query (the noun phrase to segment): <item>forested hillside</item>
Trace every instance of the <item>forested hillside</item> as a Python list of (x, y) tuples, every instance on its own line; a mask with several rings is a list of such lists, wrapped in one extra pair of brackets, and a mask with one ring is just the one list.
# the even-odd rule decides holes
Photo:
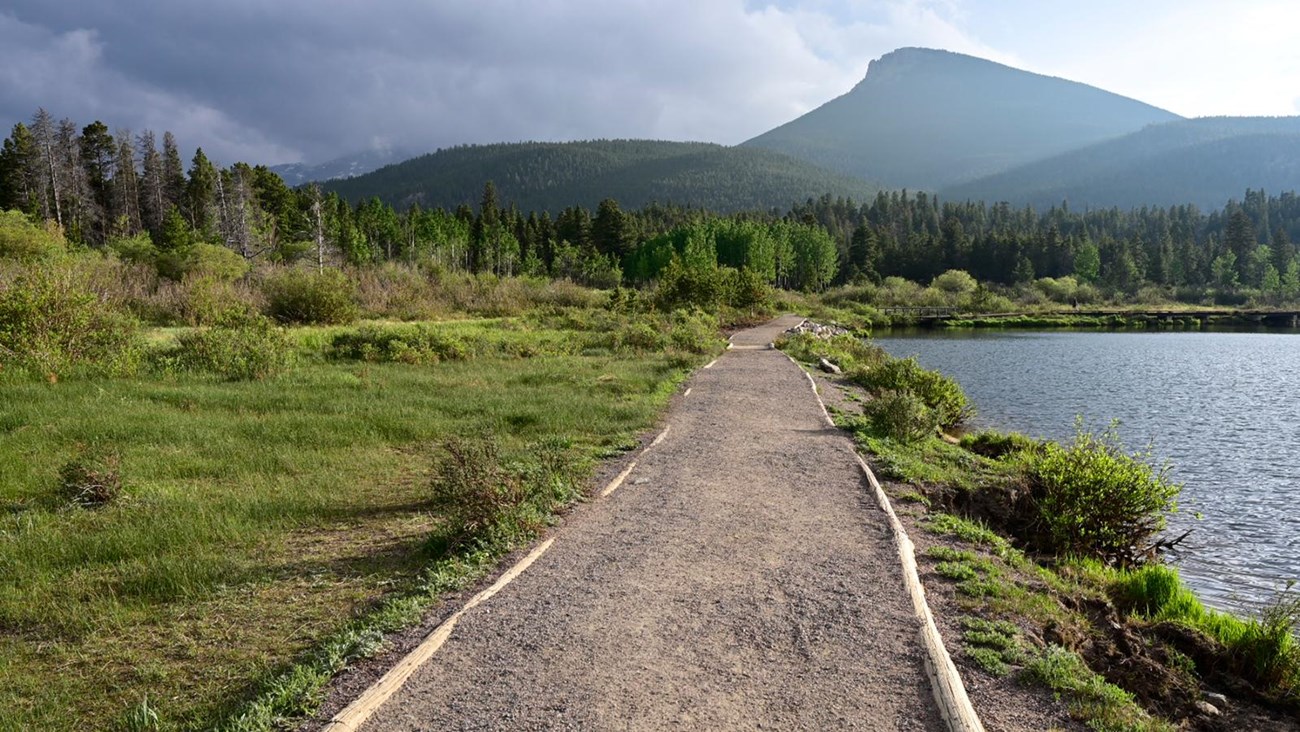
[(1007, 201), (1015, 205), (1051, 206), (1065, 201), (1074, 208), (1164, 206), (1190, 203), (1207, 209), (1220, 207), (1249, 187), (1275, 191), (1294, 189), (1300, 182), (1300, 117), (1264, 118), (1219, 118), (1183, 120), (1147, 127), (1135, 133), (1039, 161), (941, 191), (945, 199)]
[[(1133, 209), (1022, 208), (1000, 203), (944, 202), (932, 195), (891, 192), (858, 199), (830, 193), (780, 206), (732, 213), (699, 205), (625, 205), (616, 199), (617, 184), (603, 194), (588, 181), (596, 206), (566, 206), (554, 214), (513, 206), (492, 183), (478, 187), (475, 207), (394, 206), (374, 196), (354, 205), (337, 193), (314, 185), (292, 190), (268, 168), (240, 163), (219, 169), (199, 149), (185, 169), (172, 136), (165, 133), (160, 151), (152, 133), (110, 135), (101, 121), (82, 127), (39, 110), (30, 125), (17, 124), (0, 151), (0, 208), (16, 210), (0, 219), (0, 256), (21, 257), (41, 239), (33, 225), (42, 224), (75, 246), (102, 250), (126, 261), (154, 266), (163, 277), (177, 281), (247, 271), (255, 262), (302, 263), (317, 269), (398, 261), (435, 270), (568, 279), (601, 287), (649, 282), (686, 271), (710, 272), (723, 268), (742, 276), (741, 284), (817, 291), (832, 284), (900, 277), (924, 283), (951, 269), (964, 270), (992, 286), (1019, 287), (1060, 278), (1120, 297), (1138, 296), (1144, 288), (1158, 288), (1153, 297), (1272, 301), (1300, 297), (1300, 266), (1293, 243), (1300, 235), (1300, 197), (1290, 191), (1271, 197), (1259, 190), (1246, 190), (1243, 199), (1206, 214), (1190, 205)], [(567, 146), (580, 155), (646, 158), (633, 152), (641, 142)], [(574, 168), (547, 168), (541, 163), (576, 160), (542, 154), (532, 175), (559, 181)], [(553, 146), (496, 146), (517, 155)], [(458, 170), (472, 176), (472, 153)], [(673, 155), (659, 161), (672, 167)]]
[(367, 175), (327, 183), (324, 187), (353, 202), (374, 196), (396, 206), (452, 207), (477, 201), (485, 181), (494, 181), (502, 200), (525, 210), (557, 212), (574, 205), (592, 208), (605, 198), (614, 198), (627, 207), (639, 207), (652, 203), (686, 205), (719, 211), (783, 208), (793, 202), (828, 193), (861, 199), (871, 196), (880, 188), (767, 150), (725, 147), (713, 144), (631, 140), (605, 140), (584, 142), (502, 144), (451, 148), (384, 168)]
[(766, 148), (895, 188), (934, 190), (1140, 129), (1146, 125), (1178, 119), (1175, 114), (1080, 83), (1026, 72), (974, 57), (938, 50), (904, 48), (872, 62), (864, 79), (850, 92), (797, 119), (746, 142), (744, 146)]

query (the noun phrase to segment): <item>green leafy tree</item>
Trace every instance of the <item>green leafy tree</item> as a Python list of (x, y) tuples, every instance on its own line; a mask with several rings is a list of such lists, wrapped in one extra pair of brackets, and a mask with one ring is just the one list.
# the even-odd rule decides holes
[(1072, 274), (1081, 281), (1089, 283), (1096, 283), (1100, 276), (1101, 267), (1100, 252), (1096, 245), (1089, 240), (1084, 242), (1080, 247), (1074, 259)]

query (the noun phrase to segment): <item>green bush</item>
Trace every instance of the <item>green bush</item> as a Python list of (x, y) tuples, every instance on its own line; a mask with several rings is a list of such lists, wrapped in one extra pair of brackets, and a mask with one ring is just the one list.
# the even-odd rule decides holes
[(668, 334), (668, 340), (671, 346), (682, 351), (698, 355), (715, 352), (721, 345), (717, 317), (698, 311), (688, 311), (680, 310), (673, 313), (671, 328)]
[(874, 431), (899, 442), (909, 443), (934, 435), (939, 428), (939, 422), (936, 414), (914, 392), (906, 391), (885, 391), (877, 394), (864, 405), (863, 413)]
[(66, 252), (67, 248), (62, 233), (52, 224), (42, 226), (32, 223), (20, 210), (0, 211), (0, 260), (9, 259), (30, 263), (51, 258)]
[(137, 321), (99, 298), (90, 287), (91, 269), (74, 260), (20, 268), (0, 275), (0, 366), (13, 367), (53, 379), (72, 370), (86, 370), (94, 373), (118, 375), (134, 372), (141, 354)]
[(120, 260), (132, 264), (141, 264), (155, 266), (159, 252), (148, 233), (141, 233), (131, 237), (116, 237), (110, 240), (108, 244), (109, 250), (115, 253)]
[(311, 324), (336, 324), (349, 323), (356, 319), (358, 312), (355, 295), (355, 285), (344, 272), (336, 269), (329, 269), (319, 272), (302, 269), (288, 269), (269, 277), (264, 286), (268, 304), (268, 314), (280, 322)]
[(384, 326), (367, 325), (356, 330), (335, 334), (331, 344), (331, 357), (343, 359), (354, 359), (375, 362), (398, 362), (412, 364), (432, 364), (444, 361), (468, 360), (476, 356), (473, 346), (461, 337), (430, 326), (420, 325)]
[(175, 364), (184, 369), (215, 374), (230, 381), (260, 380), (283, 373), (291, 365), (293, 354), (291, 343), (284, 332), (268, 319), (262, 316), (231, 313), (211, 327), (196, 330), (180, 335), (176, 346), (170, 354)]
[(850, 379), (870, 392), (877, 394), (889, 391), (913, 393), (932, 411), (938, 424), (945, 429), (955, 427), (974, 415), (973, 407), (960, 387), (955, 381), (935, 371), (924, 369), (913, 358), (903, 359), (889, 359), (872, 367), (850, 369), (848, 373)]
[(654, 297), (657, 306), (666, 311), (682, 308), (698, 307), (710, 311), (715, 311), (723, 301), (727, 289), (724, 277), (717, 267), (685, 266), (675, 258), (660, 274)]
[(1152, 536), (1164, 528), (1166, 515), (1175, 508), (1174, 500), (1182, 487), (1168, 479), (1167, 468), (1155, 469), (1149, 462), (1149, 453), (1127, 454), (1123, 449), (1113, 425), (1099, 435), (1080, 426), (1073, 444), (1066, 446), (1049, 442), (1029, 460), (1028, 470), (1034, 503), (1045, 549), (1056, 553), (1098, 558), (1106, 562), (1123, 564), (1135, 561)]
[(241, 255), (227, 247), (203, 243), (199, 243), (176, 250), (158, 253), (156, 257), (156, 264), (160, 275), (169, 279), (180, 281), (188, 277), (209, 278), (227, 282), (234, 281), (248, 272), (251, 266)]
[(645, 320), (634, 320), (624, 325), (616, 334), (616, 348), (638, 352), (650, 352), (662, 350), (666, 344), (666, 339), (661, 330)]

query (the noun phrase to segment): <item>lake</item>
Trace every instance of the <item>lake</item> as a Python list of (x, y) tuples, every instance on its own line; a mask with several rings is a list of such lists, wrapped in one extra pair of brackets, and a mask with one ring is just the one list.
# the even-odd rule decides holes
[(1190, 527), (1195, 529), (1172, 556), (1185, 579), (1209, 605), (1227, 609), (1253, 608), (1273, 597), (1288, 581), (1300, 578), (1300, 335), (1290, 333), (1159, 332), (934, 332), (877, 335), (877, 342), (895, 356), (909, 356), (958, 380), (979, 411), (973, 424), (1066, 441), (1072, 439), (1076, 414), (1097, 430), (1118, 418), (1122, 438), (1130, 452), (1151, 443), (1157, 459), (1172, 462), (1174, 478), (1186, 484), (1169, 527), (1173, 537)]

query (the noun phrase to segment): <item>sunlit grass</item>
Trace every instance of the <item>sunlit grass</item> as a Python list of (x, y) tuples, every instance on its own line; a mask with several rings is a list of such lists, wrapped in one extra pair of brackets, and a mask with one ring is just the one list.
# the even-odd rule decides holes
[[(0, 385), (0, 729), (80, 729), (105, 727), (146, 698), (167, 728), (205, 729), (264, 678), (385, 594), (413, 583), (430, 558), (426, 538), (439, 519), (428, 508), (426, 474), (439, 441), (451, 435), (496, 434), (508, 460), (532, 443), (559, 436), (572, 440), (585, 464), (627, 446), (636, 432), (650, 427), (683, 372), (681, 353), (509, 356), (498, 346), (513, 339), (521, 354), (544, 353), (576, 334), (508, 321), (476, 321), (451, 326), (495, 346), (484, 357), (429, 366), (329, 361), (319, 354), (334, 330), (322, 328), (294, 332), (304, 356), (289, 374), (265, 381), (227, 382), (201, 375)], [(58, 469), (87, 445), (109, 446), (120, 454), (124, 496), (99, 510), (72, 508), (56, 495)]]

